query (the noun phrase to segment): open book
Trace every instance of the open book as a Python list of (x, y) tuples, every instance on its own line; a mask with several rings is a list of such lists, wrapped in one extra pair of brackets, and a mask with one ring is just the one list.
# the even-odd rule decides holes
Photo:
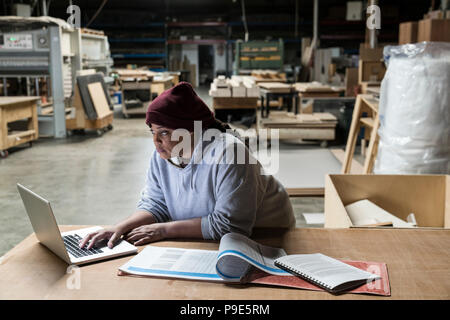
[[(320, 287), (275, 266), (275, 259), (286, 256), (286, 252), (282, 249), (261, 245), (245, 236), (237, 233), (228, 233), (222, 237), (218, 251), (210, 250), (187, 249), (170, 247), (162, 247), (150, 245), (146, 246), (141, 252), (119, 268), (119, 275), (125, 275), (175, 278), (232, 283), (248, 283), (306, 289), (310, 290), (323, 291)], [(360, 269), (373, 271), (377, 274), (381, 275), (381, 279), (376, 280), (372, 283), (360, 286), (351, 293), (365, 293), (381, 295), (390, 295), (390, 291), (386, 265), (382, 263), (353, 261), (344, 261)]]
[(282, 249), (270, 247), (259, 244), (245, 236), (237, 233), (228, 233), (222, 237), (220, 242), (219, 251), (175, 248), (148, 246), (124, 265), (118, 269), (122, 271), (131, 274), (149, 276), (161, 276), (191, 279), (233, 282), (242, 282), (245, 277), (252, 266), (274, 275), (288, 276), (291, 274), (274, 266), (274, 260), (279, 257), (286, 255), (286, 252)]

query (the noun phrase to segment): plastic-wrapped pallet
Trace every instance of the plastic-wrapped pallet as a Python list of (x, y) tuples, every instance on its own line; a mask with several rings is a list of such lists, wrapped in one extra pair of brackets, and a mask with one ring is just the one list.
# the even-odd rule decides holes
[(440, 42), (423, 42), (421, 43), (385, 47), (384, 56), (388, 66), (387, 71), (381, 85), (379, 109), (380, 121), (379, 135), (380, 139), (374, 173), (381, 174), (450, 174), (450, 43)]

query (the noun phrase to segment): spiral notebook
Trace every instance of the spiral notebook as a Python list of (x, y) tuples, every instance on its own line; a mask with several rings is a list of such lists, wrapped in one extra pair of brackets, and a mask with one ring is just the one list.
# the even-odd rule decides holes
[(352, 289), (374, 280), (381, 279), (378, 275), (367, 272), (340, 261), (319, 253), (314, 254), (306, 254), (288, 255), (277, 258), (274, 262), (276, 266), (304, 279), (332, 293), (338, 293)]

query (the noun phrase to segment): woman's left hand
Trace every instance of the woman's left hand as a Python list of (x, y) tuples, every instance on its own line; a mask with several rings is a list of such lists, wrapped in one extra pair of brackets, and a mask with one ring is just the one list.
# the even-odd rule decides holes
[(125, 240), (136, 245), (142, 245), (161, 240), (166, 238), (166, 232), (165, 228), (164, 223), (152, 223), (154, 224), (144, 225), (136, 228), (132, 230), (124, 236)]

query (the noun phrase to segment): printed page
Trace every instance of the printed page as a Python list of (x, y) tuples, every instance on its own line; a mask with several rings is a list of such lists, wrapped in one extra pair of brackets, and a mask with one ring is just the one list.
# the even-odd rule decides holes
[(368, 279), (372, 280), (381, 278), (378, 276), (359, 269), (332, 258), (319, 253), (316, 254), (309, 254), (291, 255), (285, 256), (276, 260), (279, 262), (310, 277), (315, 280), (324, 283), (332, 289), (342, 284), (349, 282), (360, 280)]
[(217, 265), (217, 273), (225, 279), (231, 281), (240, 281), (246, 274), (252, 265), (268, 273), (275, 275), (289, 275), (291, 274), (279, 268), (274, 265), (274, 260), (279, 257), (286, 255), (286, 253), (283, 249), (266, 246), (261, 245), (245, 236), (237, 233), (228, 233), (222, 237), (220, 244)]
[(216, 266), (218, 251), (158, 247), (149, 245), (125, 264), (118, 269), (122, 271), (131, 274), (147, 276), (156, 276), (204, 280), (224, 281), (216, 274)]

